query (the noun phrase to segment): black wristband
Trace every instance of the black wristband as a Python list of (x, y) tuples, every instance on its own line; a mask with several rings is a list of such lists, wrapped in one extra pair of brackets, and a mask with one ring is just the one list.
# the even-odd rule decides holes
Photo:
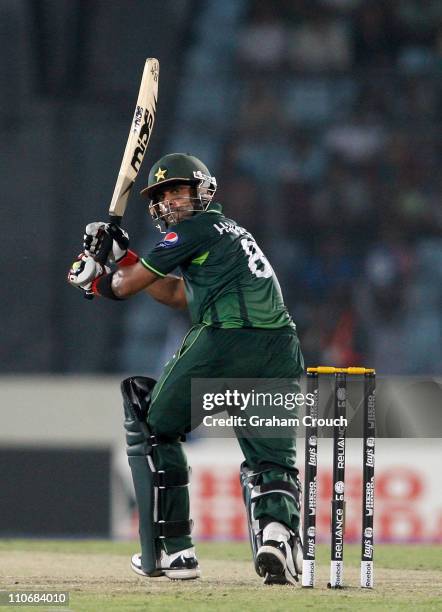
[(92, 287), (94, 293), (106, 298), (120, 301), (124, 299), (119, 297), (115, 295), (112, 289), (112, 281), (115, 271), (108, 274), (105, 274), (99, 277), (93, 282)]

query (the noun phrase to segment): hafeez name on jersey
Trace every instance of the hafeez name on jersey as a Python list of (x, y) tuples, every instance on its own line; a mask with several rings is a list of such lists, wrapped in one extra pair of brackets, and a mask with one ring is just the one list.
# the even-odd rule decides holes
[(221, 222), (218, 224), (214, 222), (213, 227), (222, 235), (224, 232), (229, 233), (233, 233), (239, 235), (248, 234), (247, 230), (233, 223), (225, 222)]

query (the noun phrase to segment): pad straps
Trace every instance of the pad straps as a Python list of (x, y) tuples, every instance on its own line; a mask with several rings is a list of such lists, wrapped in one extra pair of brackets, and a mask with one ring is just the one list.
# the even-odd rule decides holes
[(152, 478), (153, 486), (157, 488), (158, 492), (158, 510), (159, 520), (154, 523), (154, 537), (161, 538), (180, 537), (186, 535), (190, 535), (193, 527), (193, 520), (166, 521), (162, 519), (163, 513), (163, 496), (165, 491), (170, 488), (179, 487), (186, 487), (189, 483), (189, 478), (190, 468), (186, 470), (159, 470), (152, 473)]
[(186, 470), (167, 470), (169, 471), (159, 470), (152, 474), (154, 486), (160, 488), (178, 487), (187, 486), (189, 483), (189, 475), (190, 469)]
[(154, 533), (155, 537), (161, 538), (178, 537), (185, 535), (190, 535), (193, 527), (193, 520), (189, 520), (171, 521), (166, 522), (166, 521), (161, 520), (154, 524)]
[(251, 499), (254, 501), (270, 494), (280, 494), (290, 496), (297, 504), (299, 501), (299, 489), (294, 485), (286, 481), (279, 480), (276, 480), (254, 486), (251, 492)]

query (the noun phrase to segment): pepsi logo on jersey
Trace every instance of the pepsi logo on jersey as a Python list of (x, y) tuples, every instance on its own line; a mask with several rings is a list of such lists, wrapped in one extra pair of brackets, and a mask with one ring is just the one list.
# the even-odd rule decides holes
[(162, 241), (157, 244), (157, 246), (162, 247), (169, 247), (174, 246), (178, 243), (179, 237), (177, 233), (175, 232), (168, 232), (165, 236)]

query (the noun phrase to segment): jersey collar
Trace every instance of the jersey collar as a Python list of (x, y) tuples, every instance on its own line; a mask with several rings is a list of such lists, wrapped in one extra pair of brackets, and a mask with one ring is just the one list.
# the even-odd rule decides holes
[(211, 202), (205, 212), (217, 213), (221, 214), (222, 212), (222, 205), (219, 203), (215, 202)]

